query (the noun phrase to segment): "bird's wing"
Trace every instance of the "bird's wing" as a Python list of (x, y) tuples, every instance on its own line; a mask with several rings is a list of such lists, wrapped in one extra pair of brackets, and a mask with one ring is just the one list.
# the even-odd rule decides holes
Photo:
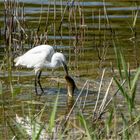
[(46, 45), (42, 45), (35, 47), (32, 49), (28, 51), (24, 54), (23, 55), (18, 57), (14, 60), (16, 64), (14, 65), (16, 66), (20, 65), (25, 66), (29, 68), (35, 67), (39, 67), (43, 66), (44, 63), (47, 59), (47, 61), (51, 61), (51, 58), (54, 53), (54, 50), (52, 46)]
[(42, 53), (44, 52), (40, 53), (36, 53), (38, 54), (33, 53), (29, 54), (25, 54), (19, 57), (15, 65), (18, 66), (19, 65), (24, 66), (28, 68), (42, 68), (44, 64), (44, 62), (46, 58), (46, 53)]
[(24, 54), (35, 54), (40, 53), (45, 51), (47, 53), (54, 52), (54, 50), (52, 46), (48, 45), (39, 45), (41, 46), (37, 46), (31, 49)]

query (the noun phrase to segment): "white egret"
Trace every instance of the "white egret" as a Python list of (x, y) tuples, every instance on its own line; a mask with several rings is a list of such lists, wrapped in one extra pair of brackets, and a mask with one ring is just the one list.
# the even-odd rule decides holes
[(48, 45), (39, 45), (41, 46), (37, 46), (31, 49), (24, 54), (16, 58), (15, 58), (14, 62), (16, 63), (15, 66), (24, 66), (28, 68), (34, 68), (35, 72), (35, 90), (36, 94), (38, 94), (37, 87), (37, 83), (38, 83), (43, 94), (44, 91), (41, 85), (40, 80), (41, 75), (43, 67), (44, 68), (53, 68), (51, 69), (57, 68), (63, 66), (64, 69), (66, 73), (67, 76), (68, 74), (68, 72), (66, 62), (65, 56), (61, 53), (59, 52), (55, 52), (52, 46)]

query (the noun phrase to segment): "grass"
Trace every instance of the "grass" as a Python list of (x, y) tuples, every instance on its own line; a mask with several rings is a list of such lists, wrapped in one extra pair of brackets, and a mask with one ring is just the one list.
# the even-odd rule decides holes
[[(72, 137), (83, 139), (87, 138), (88, 140), (97, 139), (115, 139), (113, 138), (122, 139), (131, 139), (139, 137), (139, 127), (140, 115), (137, 111), (135, 106), (135, 102), (136, 90), (135, 90), (138, 79), (140, 72), (140, 68), (136, 71), (132, 78), (126, 77), (127, 75), (125, 70), (121, 69), (120, 72), (121, 75), (114, 73), (114, 76), (110, 81), (107, 88), (106, 87), (106, 92), (101, 102), (100, 103), (97, 96), (97, 102), (96, 109), (94, 109), (94, 116), (90, 115), (86, 117), (82, 108), (81, 107), (75, 115), (74, 111), (78, 105), (80, 101), (80, 97), (88, 84), (88, 80), (84, 85), (72, 106), (68, 113), (60, 120), (57, 116), (58, 108), (57, 109), (59, 96), (57, 95), (52, 111), (51, 110), (49, 121), (45, 122), (42, 119), (43, 114), (46, 115), (45, 109), (48, 105), (47, 100), (42, 108), (39, 113), (32, 114), (32, 110), (28, 119), (23, 117), (25, 124), (19, 124), (16, 121), (16, 126), (19, 130), (17, 134), (11, 126), (12, 122), (9, 122), (9, 126), (11, 130), (15, 136), (13, 137), (20, 137), (23, 128), (26, 133), (24, 133), (24, 137), (30, 136), (33, 140), (37, 140), (41, 137), (48, 137), (52, 139), (58, 138), (61, 139), (72, 139)], [(122, 95), (122, 98), (125, 102), (124, 106), (128, 108), (129, 113), (126, 113), (126, 111), (116, 106), (119, 104), (115, 102), (115, 99), (118, 94)], [(113, 86), (112, 80), (113, 78), (118, 88), (114, 95), (109, 95), (110, 88)], [(120, 60), (121, 60), (118, 70), (122, 67), (124, 68), (125, 59), (123, 59), (120, 52), (118, 52)], [(102, 76), (98, 94), (101, 96), (100, 91), (103, 85), (104, 76)], [(31, 128), (33, 128), (31, 134), (26, 132)], [(126, 84), (130, 85), (131, 89), (126, 88)], [(29, 122), (29, 127), (24, 127), (24, 125)], [(102, 74), (105, 75), (105, 69)], [(136, 132), (132, 135), (133, 130)], [(121, 80), (117, 79), (121, 77)], [(85, 105), (86, 105), (86, 101), (84, 101)], [(120, 117), (117, 120), (116, 117)], [(72, 119), (76, 119), (76, 123), (74, 120)], [(75, 132), (72, 132), (74, 128)], [(122, 81), (125, 80), (125, 82)]]
[[(137, 69), (135, 75), (133, 76), (131, 76), (130, 70), (126, 63), (126, 62), (122, 53), (120, 50), (120, 48), (117, 49), (115, 45), (114, 45), (116, 56), (117, 62), (119, 73), (119, 78), (114, 77), (114, 79), (117, 85), (120, 89), (122, 96), (125, 98), (128, 105), (128, 109), (130, 114), (131, 114), (132, 110), (133, 109), (135, 105), (134, 106), (135, 102), (136, 90), (137, 83), (140, 73), (140, 68)], [(120, 83), (119, 81), (121, 78), (121, 81), (125, 79), (126, 79), (127, 88), (123, 88)]]

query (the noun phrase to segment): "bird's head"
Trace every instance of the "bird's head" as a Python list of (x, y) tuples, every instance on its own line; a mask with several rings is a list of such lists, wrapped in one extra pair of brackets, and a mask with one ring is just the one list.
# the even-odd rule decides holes
[(76, 85), (73, 79), (68, 75), (65, 76), (65, 77), (67, 85), (67, 93), (69, 97), (73, 97), (75, 88), (76, 88)]
[(63, 53), (57, 52), (55, 53), (54, 53), (52, 57), (51, 62), (47, 62), (45, 65), (47, 66), (45, 67), (51, 68), (55, 68), (62, 67), (62, 65), (67, 76), (68, 74), (68, 70), (66, 62), (66, 59)]

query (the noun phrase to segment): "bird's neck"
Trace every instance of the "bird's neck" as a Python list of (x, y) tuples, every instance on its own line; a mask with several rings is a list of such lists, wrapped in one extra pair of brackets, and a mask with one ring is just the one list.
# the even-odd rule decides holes
[(57, 63), (59, 62), (55, 61), (50, 61), (52, 62), (46, 62), (45, 67), (48, 68), (56, 68), (58, 64)]

